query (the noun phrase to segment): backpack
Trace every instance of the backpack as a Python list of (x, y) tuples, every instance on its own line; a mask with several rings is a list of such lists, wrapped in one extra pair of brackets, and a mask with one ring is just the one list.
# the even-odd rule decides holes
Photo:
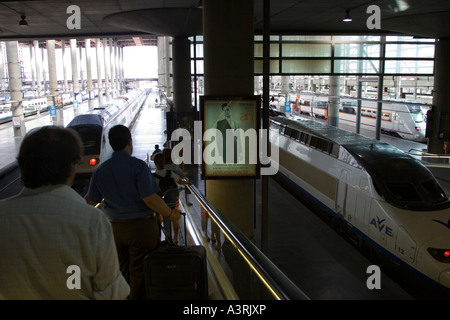
[(170, 189), (177, 189), (178, 191), (178, 186), (175, 181), (171, 176), (171, 172), (170, 170), (166, 170), (166, 174), (164, 177), (154, 173), (154, 176), (159, 179), (159, 186), (161, 191), (160, 191), (159, 195), (164, 198), (165, 193)]

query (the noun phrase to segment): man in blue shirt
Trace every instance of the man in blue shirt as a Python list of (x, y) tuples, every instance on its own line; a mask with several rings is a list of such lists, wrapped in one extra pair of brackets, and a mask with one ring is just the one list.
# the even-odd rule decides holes
[(104, 209), (112, 224), (117, 249), (122, 273), (129, 283), (131, 288), (130, 299), (145, 299), (145, 289), (143, 263), (144, 256), (159, 245), (160, 239), (160, 228), (155, 212), (174, 221), (180, 219), (180, 211), (176, 209), (170, 209), (158, 194), (159, 188), (149, 168), (145, 162), (132, 156), (133, 147), (130, 129), (122, 125), (117, 125), (110, 129), (108, 136), (110, 144), (114, 151), (112, 157), (101, 164), (92, 175), (86, 199), (88, 203), (93, 204), (99, 203), (104, 199)]

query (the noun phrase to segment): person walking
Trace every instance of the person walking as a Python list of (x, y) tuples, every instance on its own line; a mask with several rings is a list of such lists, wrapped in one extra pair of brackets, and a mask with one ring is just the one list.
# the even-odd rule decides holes
[(87, 204), (81, 195), (71, 188), (75, 175), (75, 168), (81, 159), (83, 151), (81, 139), (75, 131), (56, 126), (44, 126), (31, 131), (23, 138), (17, 158), (24, 188), (18, 195), (0, 202), (0, 299), (17, 300), (38, 300), (57, 299), (64, 300), (87, 299), (126, 299), (131, 289), (120, 272), (118, 257), (111, 225), (102, 211)]
[(145, 256), (159, 245), (161, 236), (159, 225), (156, 213), (168, 218), (172, 221), (177, 221), (180, 217), (180, 210), (169, 208), (158, 194), (159, 188), (149, 168), (144, 161), (132, 156), (133, 146), (131, 132), (126, 126), (116, 125), (110, 129), (108, 136), (109, 142), (114, 152), (111, 158), (100, 164), (92, 175), (86, 199), (91, 204), (96, 204), (104, 201), (104, 210), (111, 221), (122, 273), (131, 286), (130, 300), (145, 299), (145, 288), (143, 262)]

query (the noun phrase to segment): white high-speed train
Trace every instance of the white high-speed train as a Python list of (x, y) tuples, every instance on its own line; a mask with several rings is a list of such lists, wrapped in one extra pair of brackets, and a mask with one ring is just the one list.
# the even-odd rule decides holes
[(84, 147), (84, 155), (76, 171), (77, 177), (76, 179), (79, 184), (84, 179), (90, 179), (90, 176), (100, 163), (111, 157), (113, 151), (108, 141), (108, 133), (110, 128), (118, 124), (122, 124), (130, 128), (139, 113), (139, 110), (145, 101), (148, 95), (148, 91), (134, 90), (124, 95), (118, 97), (105, 104), (98, 107), (83, 114), (78, 115), (66, 126), (77, 131), (82, 139)]
[(391, 145), (312, 120), (295, 117), (287, 117), (277, 116), (270, 119), (270, 142), (279, 146), (279, 176), (293, 189), (299, 190), (326, 212), (327, 216), (342, 226), (355, 242), (383, 252), (394, 261), (404, 266), (422, 279), (450, 293), (450, 200), (429, 170), (420, 162)]
[[(424, 104), (416, 100), (397, 99), (395, 100), (383, 101), (381, 120), (381, 131), (393, 135), (409, 140), (420, 142), (426, 142), (425, 132), (426, 130), (426, 110), (424, 113)], [(297, 99), (291, 101), (292, 106), (300, 113), (309, 115), (317, 118), (328, 119), (328, 96), (309, 93), (302, 93), (293, 97)], [(341, 102), (339, 108), (339, 122), (353, 127), (356, 125), (357, 107), (357, 100), (353, 99), (349, 97), (341, 96)], [(371, 101), (363, 100), (361, 104), (361, 128), (372, 130), (376, 130), (377, 105), (377, 101)]]

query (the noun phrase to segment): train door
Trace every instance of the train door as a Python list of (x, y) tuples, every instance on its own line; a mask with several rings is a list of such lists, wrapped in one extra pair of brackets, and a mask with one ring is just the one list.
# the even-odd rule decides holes
[(335, 207), (337, 213), (340, 217), (345, 218), (346, 214), (345, 209), (347, 194), (347, 180), (348, 170), (344, 169), (342, 169), (339, 179), (338, 183), (336, 196)]

